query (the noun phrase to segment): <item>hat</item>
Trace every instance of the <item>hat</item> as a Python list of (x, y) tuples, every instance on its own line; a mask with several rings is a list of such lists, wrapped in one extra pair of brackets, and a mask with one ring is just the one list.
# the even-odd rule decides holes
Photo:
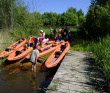
[(40, 30), (40, 32), (43, 32), (43, 30)]

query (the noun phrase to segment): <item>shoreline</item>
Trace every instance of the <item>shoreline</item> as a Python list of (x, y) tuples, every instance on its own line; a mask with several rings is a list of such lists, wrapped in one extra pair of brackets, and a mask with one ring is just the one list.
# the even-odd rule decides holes
[(75, 92), (80, 93), (98, 93), (102, 92), (107, 93), (106, 90), (104, 90), (105, 85), (98, 85), (95, 83), (99, 83), (99, 84), (103, 82), (103, 84), (104, 84), (104, 81), (103, 76), (100, 72), (100, 71), (97, 70), (95, 64), (94, 66), (95, 60), (94, 61), (93, 56), (91, 52), (83, 52), (73, 51), (69, 50), (67, 54), (65, 56), (61, 64), (52, 81), (49, 86), (47, 91), (45, 92), (48, 93), (77, 93)]

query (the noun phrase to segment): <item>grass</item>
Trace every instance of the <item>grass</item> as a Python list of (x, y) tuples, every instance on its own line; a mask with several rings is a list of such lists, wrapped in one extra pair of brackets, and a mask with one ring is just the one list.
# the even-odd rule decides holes
[(41, 58), (45, 60), (52, 54), (50, 53), (42, 57)]
[(102, 39), (101, 38), (99, 42), (97, 42), (97, 43), (92, 41), (89, 46), (89, 51), (92, 51), (96, 62), (96, 64), (98, 67), (102, 72), (105, 78), (105, 81), (108, 87), (108, 91), (110, 91), (110, 37), (108, 36), (106, 37)]

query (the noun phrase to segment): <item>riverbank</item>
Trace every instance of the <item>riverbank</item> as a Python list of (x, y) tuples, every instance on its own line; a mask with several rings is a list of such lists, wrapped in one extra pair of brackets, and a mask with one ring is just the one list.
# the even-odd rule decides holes
[(93, 56), (92, 53), (84, 52), (82, 52), (72, 51), (70, 49), (64, 58), (61, 64), (52, 81), (48, 88), (49, 89), (45, 92), (48, 93), (107, 93), (106, 90), (106, 86), (104, 81), (103, 76), (97, 68), (96, 68), (94, 59), (91, 57)]

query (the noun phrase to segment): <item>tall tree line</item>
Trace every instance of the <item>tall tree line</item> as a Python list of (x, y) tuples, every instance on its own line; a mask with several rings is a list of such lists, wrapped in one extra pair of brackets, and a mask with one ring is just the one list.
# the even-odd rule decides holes
[(67, 9), (67, 11), (61, 14), (59, 14), (51, 12), (46, 12), (43, 14), (41, 14), (38, 12), (29, 13), (28, 10), (28, 6), (25, 6), (23, 1), (21, 0), (0, 0), (0, 28), (2, 29), (6, 28), (10, 29), (9, 34), (10, 32), (11, 36), (16, 37), (18, 39), (22, 37), (28, 37), (34, 35), (36, 35), (38, 32), (39, 27), (42, 26), (75, 26), (79, 24), (80, 26), (83, 22), (85, 17), (84, 18), (84, 14), (82, 10), (77, 11), (76, 8), (71, 7)]
[(82, 26), (80, 30), (81, 33), (83, 33), (83, 35), (85, 38), (84, 34), (85, 35), (90, 39), (95, 39), (99, 40), (97, 39), (102, 38), (110, 34), (110, 4), (109, 0), (91, 0), (91, 4), (88, 10), (88, 12), (85, 17), (85, 19), (87, 20), (83, 21)]
[[(59, 14), (51, 12), (45, 12), (45, 13), (41, 15), (41, 14), (36, 12), (34, 13), (29, 13), (27, 9), (27, 6), (24, 6), (23, 2), (20, 0), (0, 0), (0, 14), (1, 12), (0, 17), (0, 28), (11, 28), (11, 30), (15, 27), (19, 25), (22, 25), (24, 27), (30, 23), (31, 22), (31, 24), (34, 24), (34, 27), (36, 26), (37, 22), (38, 22), (38, 25), (51, 26), (64, 26), (68, 25), (71, 26), (75, 26), (79, 24), (80, 24), (81, 18), (84, 17), (84, 14), (82, 10), (77, 11), (76, 8), (71, 7), (69, 8), (68, 8), (67, 12), (65, 12), (61, 14)], [(39, 20), (39, 21), (35, 21), (34, 23), (32, 21), (33, 20)], [(39, 23), (39, 22), (40, 20), (40, 24)], [(37, 17), (39, 18), (36, 18)]]
[(43, 23), (44, 26), (75, 26), (79, 24), (80, 24), (80, 22), (81, 20), (79, 19), (84, 18), (84, 14), (82, 10), (81, 9), (78, 11), (77, 12), (76, 8), (71, 7), (69, 8), (68, 8), (67, 12), (65, 12), (61, 14), (59, 14), (51, 12), (50, 13), (46, 12), (42, 15)]

